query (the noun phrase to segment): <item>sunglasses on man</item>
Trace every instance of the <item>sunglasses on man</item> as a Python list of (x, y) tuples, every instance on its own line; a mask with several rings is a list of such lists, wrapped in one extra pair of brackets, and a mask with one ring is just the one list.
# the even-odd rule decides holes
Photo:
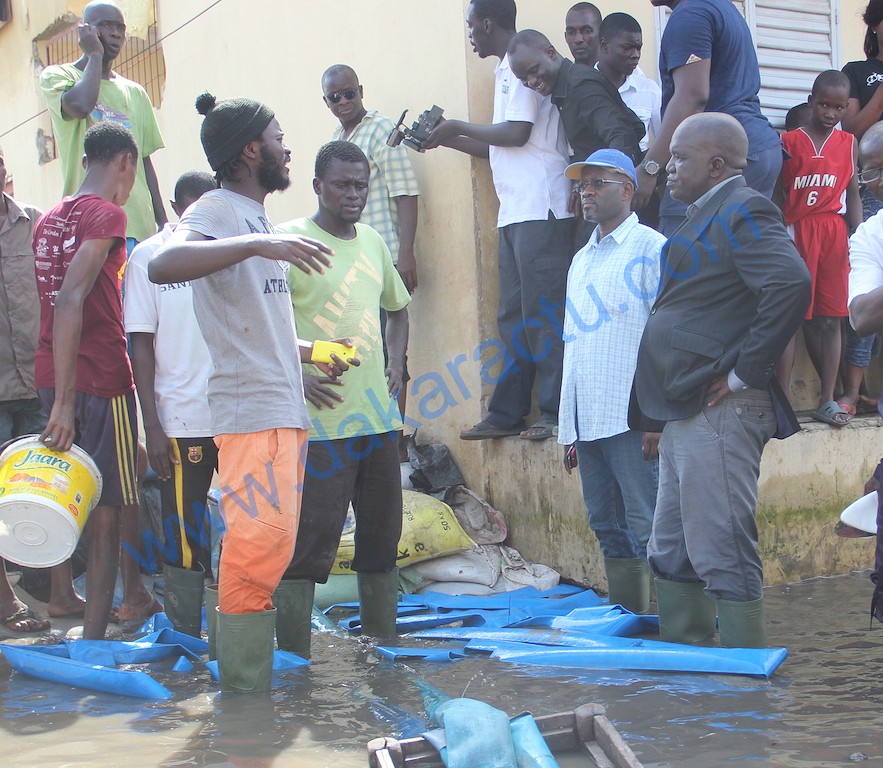
[(351, 102), (355, 98), (358, 93), (358, 89), (351, 88), (341, 91), (337, 91), (330, 93), (325, 96), (326, 100), (333, 104), (337, 104), (344, 98)]

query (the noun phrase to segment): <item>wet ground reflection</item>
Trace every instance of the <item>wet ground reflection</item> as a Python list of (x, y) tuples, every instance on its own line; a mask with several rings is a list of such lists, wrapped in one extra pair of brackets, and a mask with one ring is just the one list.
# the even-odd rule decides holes
[[(155, 664), (150, 669), (177, 694), (171, 702), (148, 703), (104, 695), (92, 695), (14, 675), (0, 660), (0, 765), (11, 768), (49, 768), (83, 766), (157, 767), (202, 766), (348, 768), (367, 765), (363, 745), (374, 736), (419, 730), (423, 705), (412, 682), (416, 673), (451, 695), (476, 696), (513, 714), (528, 709), (539, 715), (571, 709), (584, 702), (600, 702), (647, 767), (708, 768), (738, 763), (789, 768), (822, 768), (849, 765), (883, 768), (883, 626), (868, 632), (869, 581), (864, 573), (768, 589), (767, 598), (771, 642), (788, 646), (791, 655), (771, 682), (731, 676), (671, 675), (602, 671), (577, 674), (470, 659), (444, 666), (422, 663), (409, 667), (380, 660), (365, 643), (353, 638), (316, 637), (313, 667), (288, 676), (271, 698), (219, 696), (207, 672), (195, 671), (185, 678)], [(562, 768), (586, 764), (575, 759), (561, 761)]]

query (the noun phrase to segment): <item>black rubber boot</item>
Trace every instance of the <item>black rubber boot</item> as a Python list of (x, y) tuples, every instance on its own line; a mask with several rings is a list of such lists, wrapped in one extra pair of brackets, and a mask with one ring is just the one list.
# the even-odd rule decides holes
[(398, 595), (398, 568), (392, 570), (386, 573), (358, 573), (357, 579), (360, 602), (361, 634), (385, 639), (397, 636), (396, 624)]
[(618, 604), (638, 615), (649, 612), (650, 596), (650, 572), (646, 561), (640, 558), (604, 558), (605, 571), (608, 583), (609, 601), (611, 605)]
[(276, 641), (279, 649), (293, 652), (304, 658), (309, 658), (311, 639), (311, 619), (315, 587), (315, 582), (308, 580), (282, 580), (273, 594), (273, 603), (277, 610), (276, 623)]
[(213, 660), (217, 659), (217, 610), (219, 597), (218, 596), (218, 584), (213, 584), (205, 587), (205, 603), (207, 634), (208, 648), (208, 659)]
[(204, 584), (204, 570), (195, 571), (179, 568), (164, 564), (163, 569), (165, 589), (164, 604), (165, 613), (177, 631), (196, 637), (200, 637)]
[(752, 601), (743, 602), (718, 599), (717, 603), (720, 640), (721, 647), (750, 648), (767, 648), (767, 640), (765, 614), (763, 599), (762, 597)]
[(655, 578), (655, 584), (660, 632), (660, 641), (689, 644), (703, 643), (714, 638), (716, 626), (716, 602), (705, 594), (703, 582), (676, 582)]
[(217, 639), (218, 665), (222, 691), (235, 692), (268, 692), (271, 686), (276, 608), (269, 611), (241, 614), (228, 614), (217, 611)]

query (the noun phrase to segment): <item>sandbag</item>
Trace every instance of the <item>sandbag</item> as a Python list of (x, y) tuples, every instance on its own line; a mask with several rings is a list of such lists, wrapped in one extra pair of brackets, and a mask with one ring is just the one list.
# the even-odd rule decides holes
[[(463, 529), (449, 505), (428, 495), (412, 491), (403, 490), (403, 528), (398, 547), (397, 566), (403, 567), (434, 558), (470, 549), (475, 543)], [(352, 574), (351, 564), (355, 554), (355, 533), (353, 529), (342, 534), (335, 562), (331, 574)]]
[(438, 558), (411, 566), (409, 570), (414, 570), (424, 578), (436, 582), (461, 582), (489, 587), (494, 587), (501, 574), (501, 559), (500, 548), (496, 546), (482, 546), (478, 545), (466, 551)]
[(450, 505), (462, 527), (476, 544), (501, 544), (509, 533), (502, 514), (486, 501), (464, 486), (458, 485), (447, 490), (443, 500)]

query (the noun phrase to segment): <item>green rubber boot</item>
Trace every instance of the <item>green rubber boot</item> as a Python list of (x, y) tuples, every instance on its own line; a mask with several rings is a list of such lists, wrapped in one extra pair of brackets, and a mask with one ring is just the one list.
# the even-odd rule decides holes
[(200, 637), (201, 629), (201, 616), (204, 587), (204, 570), (195, 571), (179, 568), (164, 564), (163, 569), (165, 589), (164, 609), (175, 630), (196, 637)]
[(315, 587), (315, 582), (308, 580), (282, 580), (273, 594), (273, 603), (277, 610), (276, 623), (276, 641), (279, 649), (293, 652), (304, 658), (310, 658), (311, 620)]
[(217, 659), (217, 625), (218, 587), (217, 583), (205, 587), (205, 605), (208, 647), (208, 660), (213, 660)]
[(218, 666), (222, 691), (235, 692), (269, 692), (271, 685), (276, 608), (269, 611), (241, 614), (228, 614), (216, 609), (217, 617), (217, 640)]
[(713, 639), (715, 632), (715, 601), (705, 594), (703, 582), (675, 582), (656, 578), (655, 583), (660, 631), (660, 641), (689, 644), (701, 643)]
[(643, 614), (649, 612), (650, 598), (650, 572), (646, 561), (640, 558), (605, 558), (604, 563), (605, 571), (608, 583), (609, 599), (610, 605), (619, 604), (636, 614)]
[(733, 601), (719, 599), (717, 603), (720, 638), (720, 646), (725, 647), (752, 648), (767, 648), (766, 624), (763, 597), (754, 600), (745, 602)]
[(398, 568), (386, 573), (358, 573), (357, 578), (360, 603), (361, 634), (381, 638), (391, 638), (396, 636), (396, 625), (398, 594)]

